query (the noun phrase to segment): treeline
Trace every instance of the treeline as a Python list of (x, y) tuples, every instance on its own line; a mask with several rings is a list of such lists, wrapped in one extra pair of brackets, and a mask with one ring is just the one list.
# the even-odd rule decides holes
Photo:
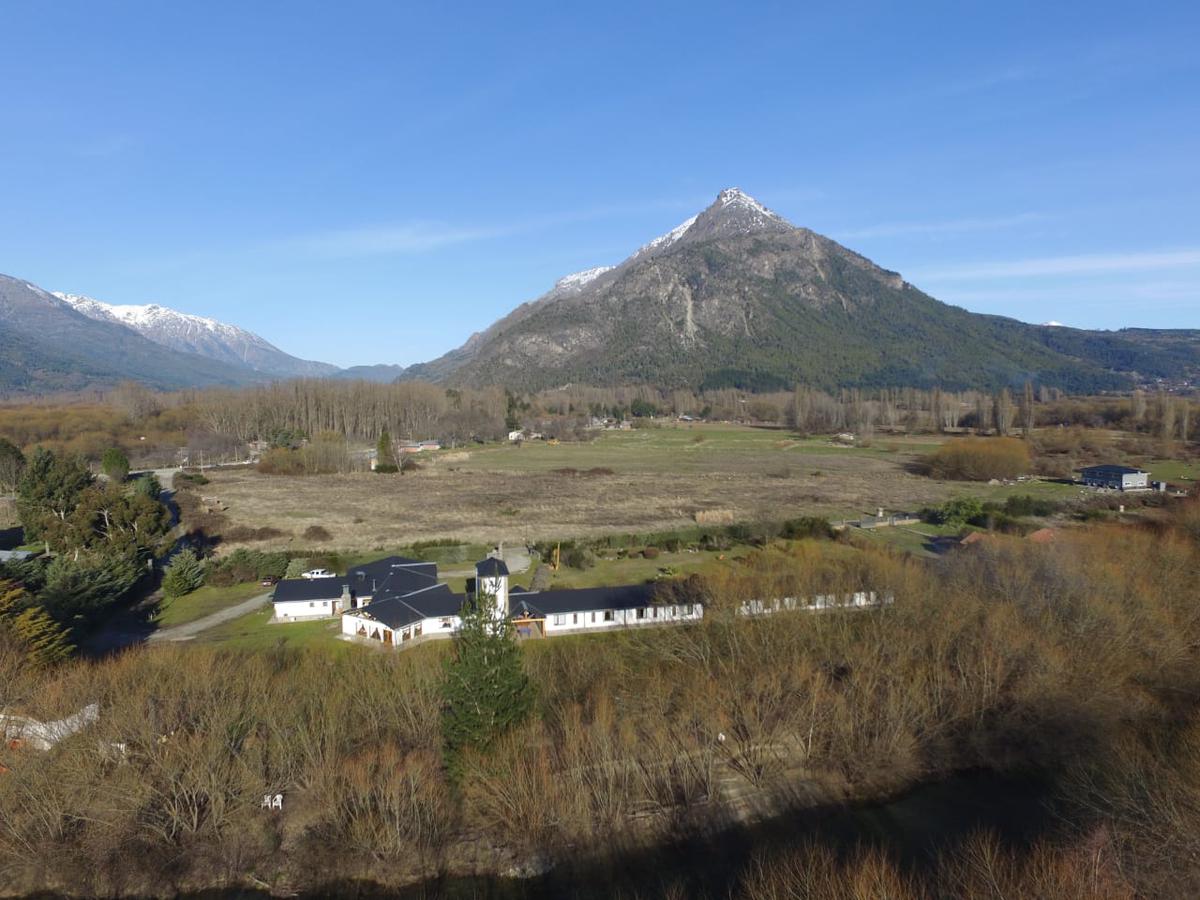
[(171, 514), (160, 498), (161, 487), (152, 475), (127, 481), (128, 463), (118, 451), (105, 455), (107, 477), (103, 481), (92, 474), (81, 457), (58, 454), (39, 448), (27, 459), (12, 446), (0, 446), (0, 454), (15, 470), (16, 507), (26, 542), (43, 548), (44, 556), (0, 564), (0, 631), (26, 648), (40, 665), (55, 662), (114, 606), (125, 598), (170, 548)]
[[(318, 891), (345, 878), (395, 884), (443, 872), (498, 871), (538, 858), (561, 864), (694, 836), (718, 822), (844, 800), (873, 801), (956, 771), (1039, 772), (1051, 782), (1063, 829), (1053, 845), (1003, 849), (981, 837), (932, 876), (918, 876), (884, 856), (829, 856), (808, 847), (737, 861), (732, 895), (748, 897), (998, 896), (1195, 896), (1200, 890), (1200, 583), (1200, 505), (1191, 501), (1154, 528), (1094, 526), (1066, 532), (1052, 546), (1001, 538), (930, 566), (890, 553), (812, 542), (762, 550), (741, 567), (679, 584), (666, 600), (706, 602), (706, 617), (698, 626), (522, 644), (523, 667), (535, 696), (529, 717), (486, 746), (457, 754), (453, 780), (447, 771), (442, 660), (454, 649), (442, 641), (402, 653), (282, 651), (251, 656), (193, 648), (162, 648), (47, 671), (28, 668), (17, 653), (0, 649), (0, 707), (52, 720), (99, 701), (101, 721), (49, 754), (0, 750), (0, 868), (15, 893), (71, 884), (79, 893), (164, 893), (215, 886)], [(842, 614), (783, 613), (751, 620), (735, 612), (745, 599), (868, 590), (895, 596), (886, 608)], [(651, 868), (626, 869), (623, 887), (646, 896), (704, 896), (705, 883), (661, 884)], [(263, 810), (262, 797), (283, 794), (282, 811)]]
[(193, 403), (198, 421), (214, 432), (242, 440), (268, 440), (278, 432), (298, 432), (310, 436), (329, 431), (350, 438), (374, 442), (385, 429), (401, 440), (437, 439), (467, 441), (476, 436), (494, 440), (502, 435), (509, 403), (502, 389), (468, 390), (448, 389), (420, 382), (385, 384), (323, 380), (297, 380), (261, 387), (197, 392)]
[[(777, 425), (808, 433), (852, 432), (868, 441), (876, 432), (1023, 435), (1035, 427), (1058, 426), (1117, 429), (1163, 442), (1195, 441), (1199, 418), (1194, 399), (1160, 392), (1135, 391), (1129, 396), (1069, 397), (1056, 389), (1030, 385), (993, 392), (927, 390), (892, 388), (824, 391), (801, 385), (792, 390), (758, 393), (729, 388), (700, 391), (662, 390), (648, 386), (598, 388), (581, 385), (529, 394), (512, 394), (499, 389), (461, 390), (417, 382), (385, 383), (297, 380), (256, 387), (157, 393), (133, 384), (122, 385), (98, 402), (63, 405), (31, 404), (0, 407), (0, 434), (27, 451), (38, 446), (95, 460), (109, 447), (120, 447), (138, 466), (242, 460), (250, 440), (294, 449), (321, 436), (372, 445), (386, 429), (397, 441), (435, 439), (451, 444), (501, 439), (512, 430), (523, 429), (562, 439), (584, 439), (594, 418), (646, 421), (665, 415)], [(328, 471), (355, 467), (352, 463), (286, 459), (287, 466)]]
[(540, 417), (590, 416), (633, 417), (667, 415), (785, 425), (805, 432), (822, 433), (846, 430), (869, 436), (875, 431), (934, 432), (967, 430), (1004, 435), (1038, 424), (1041, 408), (1064, 397), (1060, 390), (1026, 385), (1019, 391), (1002, 390), (994, 393), (891, 388), (877, 389), (847, 389), (829, 392), (801, 385), (790, 391), (750, 393), (730, 388), (698, 392), (682, 390), (661, 391), (645, 386), (622, 388), (591, 388), (580, 386), (545, 392), (521, 399), (521, 416), (537, 425)]

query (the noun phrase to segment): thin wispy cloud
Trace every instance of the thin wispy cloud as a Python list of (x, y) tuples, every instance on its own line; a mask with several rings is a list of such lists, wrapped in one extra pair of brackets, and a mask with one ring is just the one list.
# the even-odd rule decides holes
[(637, 204), (600, 206), (530, 217), (504, 224), (455, 225), (443, 222), (417, 221), (402, 223), (386, 223), (323, 231), (290, 237), (271, 242), (273, 248), (338, 258), (364, 256), (423, 254), (456, 245), (535, 233), (576, 223), (690, 208), (686, 202), (678, 200), (651, 200)]
[(999, 217), (985, 218), (967, 218), (935, 222), (904, 222), (884, 223), (857, 229), (841, 230), (836, 233), (839, 237), (851, 239), (902, 236), (940, 236), (1017, 227), (1046, 219), (1044, 214), (1031, 212)]
[(913, 277), (928, 281), (959, 281), (1013, 278), (1035, 276), (1081, 276), (1128, 272), (1162, 271), (1200, 266), (1200, 247), (1165, 251), (1135, 253), (1064, 256), (993, 262), (972, 263), (914, 273)]
[(436, 223), (408, 223), (410, 224), (369, 226), (320, 232), (280, 241), (278, 245), (286, 249), (292, 249), (333, 257), (420, 254), (455, 245), (499, 237), (512, 233), (511, 229), (481, 227), (461, 227)]

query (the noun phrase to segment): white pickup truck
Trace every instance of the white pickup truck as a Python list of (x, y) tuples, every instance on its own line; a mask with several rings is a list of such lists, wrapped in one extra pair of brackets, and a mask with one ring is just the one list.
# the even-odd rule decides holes
[(335, 574), (324, 568), (318, 568), (304, 572), (301, 577), (305, 579), (315, 579), (335, 577)]

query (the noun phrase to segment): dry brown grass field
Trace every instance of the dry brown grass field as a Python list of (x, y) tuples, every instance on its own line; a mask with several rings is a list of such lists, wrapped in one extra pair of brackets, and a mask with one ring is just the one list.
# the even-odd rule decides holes
[[(261, 547), (305, 544), (301, 536), (307, 527), (319, 524), (330, 532), (329, 548), (397, 546), (433, 537), (485, 543), (496, 540), (521, 541), (590, 536), (614, 531), (647, 532), (695, 526), (697, 513), (708, 510), (738, 521), (775, 520), (808, 515), (855, 519), (883, 507), (894, 510), (912, 509), (971, 492), (993, 496), (1013, 489), (932, 480), (908, 471), (919, 455), (938, 446), (936, 439), (881, 440), (866, 448), (839, 448), (823, 438), (801, 439), (782, 431), (730, 426), (694, 426), (604, 433), (591, 442), (480, 447), (421, 457), (422, 470), (403, 475), (276, 476), (245, 470), (213, 471), (203, 493), (219, 499), (232, 526), (275, 527), (287, 536), (255, 544)], [(1062, 485), (1021, 485), (1021, 492), (1061, 492)]]

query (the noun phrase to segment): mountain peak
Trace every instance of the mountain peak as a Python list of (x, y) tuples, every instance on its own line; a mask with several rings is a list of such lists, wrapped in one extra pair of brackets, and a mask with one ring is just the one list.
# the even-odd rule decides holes
[(722, 206), (727, 206), (733, 204), (744, 206), (769, 214), (769, 210), (752, 197), (736, 187), (730, 187), (721, 191), (718, 195), (716, 203)]
[(738, 188), (732, 187), (721, 191), (714, 202), (698, 216), (686, 235), (689, 241), (731, 237), (760, 233), (781, 233), (793, 230), (793, 226), (781, 217)]
[(211, 318), (181, 312), (159, 304), (131, 305), (114, 305), (80, 294), (56, 292), (52, 295), (79, 313), (94, 320), (114, 323), (128, 328), (155, 343), (176, 350), (282, 377), (327, 375), (336, 371), (336, 367), (323, 363), (300, 360), (283, 352), (255, 333)]

